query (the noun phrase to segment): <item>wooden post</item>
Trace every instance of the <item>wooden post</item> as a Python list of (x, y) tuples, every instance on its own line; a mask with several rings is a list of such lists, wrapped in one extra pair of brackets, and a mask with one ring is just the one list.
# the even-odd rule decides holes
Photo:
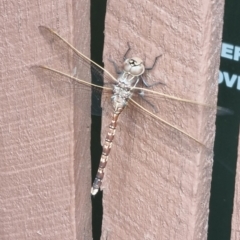
[[(91, 239), (91, 232), (90, 169), (90, 154), (89, 150), (90, 136), (90, 96), (76, 95), (72, 88), (61, 89), (61, 84), (51, 79), (51, 73), (44, 75), (30, 68), (35, 65), (43, 64), (55, 67), (64, 66), (64, 71), (73, 73), (74, 66), (79, 69), (80, 77), (85, 78), (90, 76), (89, 72), (82, 72), (80, 67), (74, 62), (67, 64), (61, 53), (54, 50), (54, 42), (46, 42), (38, 29), (38, 25), (45, 25), (52, 28), (75, 45), (80, 50), (89, 56), (90, 30), (89, 23), (89, 1), (67, 1), (44, 0), (40, 2), (35, 0), (28, 2), (4, 2), (0, 4), (2, 9), (1, 46), (1, 120), (1, 143), (0, 147), (1, 157), (1, 217), (2, 221), (0, 235), (0, 239), (85, 239)], [(83, 102), (83, 106), (76, 105)]]
[[(104, 211), (102, 233), (102, 239), (196, 239), (207, 239), (208, 213), (213, 153), (213, 144), (215, 132), (215, 119), (216, 109), (204, 107), (153, 97), (154, 105), (159, 110), (156, 114), (164, 119), (177, 126), (201, 142), (201, 144), (154, 119), (130, 106), (128, 111), (121, 116), (107, 167), (103, 185), (104, 193)], [(162, 54), (154, 69), (148, 73), (146, 78), (150, 83), (160, 81), (166, 85), (156, 85), (153, 90), (178, 97), (216, 106), (217, 90), (217, 81), (221, 40), (223, 12), (223, 1), (213, 2), (209, 0), (195, 1), (129, 1), (114, 1), (108, 0), (105, 30), (105, 67), (114, 74), (114, 69), (107, 59), (112, 58), (120, 65), (129, 41), (132, 48), (128, 56), (137, 56), (143, 58), (148, 66), (152, 64), (156, 56)], [(109, 119), (104, 118), (103, 128), (109, 123)]]

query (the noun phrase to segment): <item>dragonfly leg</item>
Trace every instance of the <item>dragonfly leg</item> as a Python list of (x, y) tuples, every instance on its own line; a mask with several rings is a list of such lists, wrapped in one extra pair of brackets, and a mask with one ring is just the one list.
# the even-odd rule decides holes
[(145, 70), (152, 70), (154, 68), (157, 61), (159, 57), (163, 56), (161, 55), (160, 55), (156, 57), (152, 66), (150, 67), (146, 67)]
[(128, 48), (126, 52), (123, 57), (124, 62), (125, 61), (129, 52), (131, 49), (129, 42), (127, 42)]
[(157, 82), (152, 84), (147, 83), (147, 82), (141, 75), (140, 77), (144, 85), (148, 88), (152, 87), (159, 84), (165, 85), (166, 84), (160, 81)]
[(138, 94), (142, 99), (143, 100), (152, 107), (155, 113), (159, 112), (158, 111), (153, 103), (152, 103), (144, 97), (144, 91), (139, 91)]
[[(121, 74), (122, 73), (121, 69), (120, 71), (117, 65), (113, 60), (109, 59), (108, 59), (113, 65), (115, 69), (115, 71), (117, 74)], [(128, 53), (131, 49), (129, 42), (127, 42), (128, 48), (126, 52), (123, 57), (124, 62), (125, 61), (127, 57)]]
[(108, 59), (113, 65), (116, 73), (119, 74), (123, 73), (122, 72), (118, 67), (117, 65), (113, 60), (109, 59)]

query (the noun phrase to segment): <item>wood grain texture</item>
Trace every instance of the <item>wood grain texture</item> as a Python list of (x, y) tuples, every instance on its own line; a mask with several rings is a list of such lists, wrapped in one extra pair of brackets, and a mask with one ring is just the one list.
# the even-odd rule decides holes
[[(56, 67), (64, 67), (66, 71), (72, 72), (75, 67), (80, 67), (74, 62), (67, 63), (54, 48), (54, 43), (46, 42), (38, 29), (38, 25), (45, 25), (54, 29), (67, 39), (72, 42), (83, 52), (89, 56), (89, 1), (42, 0), (44, 1), (0, 1), (2, 26), (0, 30), (1, 48), (1, 103), (1, 140), (0, 147), (1, 169), (0, 181), (1, 187), (1, 216), (0, 239), (62, 239), (91, 239), (90, 175), (90, 155), (89, 151), (90, 135), (90, 100), (89, 95), (85, 100), (83, 95), (76, 96), (72, 88), (63, 89), (59, 84), (51, 80), (50, 76), (35, 71), (30, 67), (40, 64), (44, 64)], [(82, 73), (80, 77), (89, 77), (89, 73)], [(84, 104), (85, 108), (79, 108), (80, 101)]]
[[(213, 150), (213, 144), (215, 133), (215, 110), (208, 111), (173, 103), (166, 102), (162, 104), (160, 100), (156, 100), (154, 104), (160, 109), (163, 118), (178, 126), (202, 142), (203, 146), (168, 128), (147, 116), (140, 114), (129, 106), (129, 110), (121, 116), (109, 160), (103, 184), (104, 198), (104, 211), (102, 233), (102, 240), (134, 239), (185, 239), (207, 239), (208, 212), (212, 166)], [(150, 66), (157, 55), (163, 54), (155, 69), (148, 73), (147, 78), (149, 82), (160, 81), (164, 82), (165, 86), (157, 85), (154, 90), (175, 96), (212, 105), (216, 105), (218, 73), (223, 13), (223, 2), (206, 0), (198, 1), (118, 1), (108, 0), (105, 30), (105, 67), (113, 73), (113, 68), (107, 59), (112, 58), (120, 65), (129, 41), (132, 48), (130, 55), (146, 59), (146, 65)], [(109, 118), (104, 118), (103, 127), (109, 123)], [(101, 138), (105, 139), (105, 132)]]

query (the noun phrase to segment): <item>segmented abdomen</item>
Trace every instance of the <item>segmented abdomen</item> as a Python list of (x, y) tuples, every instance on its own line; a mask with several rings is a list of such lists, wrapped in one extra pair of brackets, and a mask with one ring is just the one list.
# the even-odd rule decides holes
[(112, 120), (110, 125), (109, 126), (109, 130), (104, 142), (103, 149), (97, 174), (95, 178), (91, 189), (91, 193), (92, 195), (96, 195), (102, 183), (102, 180), (104, 176), (104, 170), (107, 164), (108, 157), (111, 149), (113, 139), (114, 139), (117, 122), (119, 116), (122, 111), (123, 111), (124, 107), (115, 110), (112, 116)]

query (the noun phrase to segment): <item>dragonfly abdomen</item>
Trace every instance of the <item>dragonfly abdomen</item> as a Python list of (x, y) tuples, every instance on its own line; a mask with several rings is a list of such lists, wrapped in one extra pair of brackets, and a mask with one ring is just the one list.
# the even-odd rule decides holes
[(115, 110), (112, 116), (112, 120), (110, 125), (109, 126), (109, 130), (105, 139), (104, 146), (103, 144), (103, 149), (100, 161), (98, 170), (91, 189), (91, 193), (92, 195), (96, 195), (102, 183), (102, 181), (104, 177), (104, 171), (106, 167), (109, 155), (111, 150), (112, 144), (115, 134), (117, 123), (118, 118), (122, 111), (123, 111), (124, 107), (123, 108), (119, 108)]

